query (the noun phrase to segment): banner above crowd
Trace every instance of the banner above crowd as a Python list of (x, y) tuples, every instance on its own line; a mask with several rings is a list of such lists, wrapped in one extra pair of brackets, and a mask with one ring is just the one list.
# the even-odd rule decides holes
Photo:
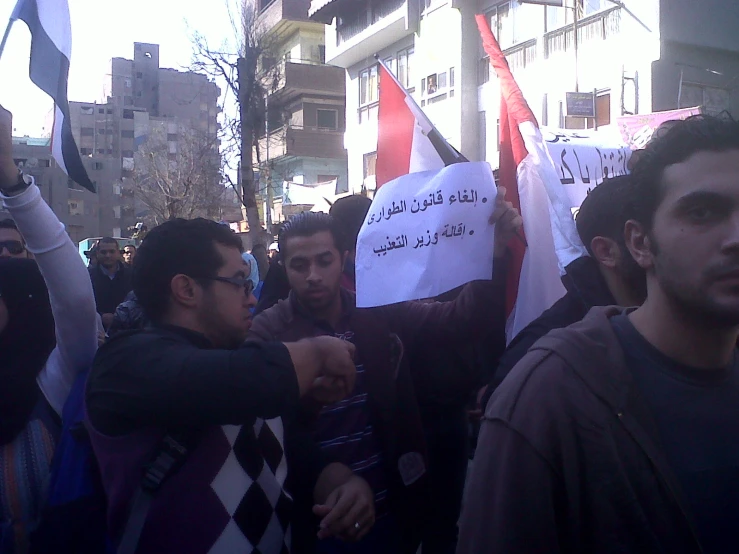
[(618, 119), (618, 126), (624, 141), (632, 150), (643, 149), (651, 138), (655, 131), (662, 123), (672, 120), (683, 120), (691, 116), (701, 114), (701, 107), (696, 107), (677, 110), (625, 116)]

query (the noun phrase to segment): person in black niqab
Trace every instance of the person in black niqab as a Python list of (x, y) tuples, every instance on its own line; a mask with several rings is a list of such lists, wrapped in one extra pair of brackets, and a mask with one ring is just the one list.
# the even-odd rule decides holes
[(36, 379), (44, 367), (56, 344), (54, 319), (45, 282), (35, 261), (22, 259), (2, 259), (0, 263), (0, 302), (4, 303), (8, 313), (8, 322), (0, 332), (0, 446), (9, 443), (24, 429), (41, 395)]

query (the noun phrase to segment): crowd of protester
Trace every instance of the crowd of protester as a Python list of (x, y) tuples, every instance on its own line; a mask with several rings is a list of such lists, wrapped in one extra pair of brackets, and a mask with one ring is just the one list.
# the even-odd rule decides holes
[[(704, 115), (666, 125), (632, 161), (631, 174), (605, 180), (582, 202), (575, 224), (588, 253), (564, 269), (565, 296), (506, 344), (506, 278), (510, 244), (523, 222), (501, 189), (492, 212), (494, 270), (489, 280), (472, 282), (441, 297), (358, 310), (354, 294), (357, 235), (372, 202), (359, 194), (337, 200), (328, 214), (305, 212), (283, 223), (274, 244), (255, 244), (250, 253), (228, 226), (202, 219), (168, 221), (150, 230), (137, 248), (105, 236), (90, 250), (88, 267), (38, 189), (20, 174), (11, 157), (11, 115), (0, 107), (0, 198), (12, 219), (0, 220), (0, 554), (69, 553), (417, 554), (666, 552), (718, 554), (739, 551), (739, 455), (734, 426), (739, 417), (739, 122)], [(470, 421), (479, 422), (480, 434), (469, 476)]]

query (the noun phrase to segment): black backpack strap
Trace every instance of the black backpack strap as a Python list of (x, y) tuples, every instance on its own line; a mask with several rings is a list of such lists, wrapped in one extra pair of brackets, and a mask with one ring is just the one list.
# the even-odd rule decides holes
[(156, 451), (152, 461), (146, 466), (144, 475), (140, 486), (134, 495), (129, 514), (117, 554), (135, 554), (148, 514), (152, 500), (165, 481), (175, 474), (184, 464), (189, 454), (197, 445), (202, 434), (202, 429), (191, 429), (178, 433), (169, 433), (165, 435)]

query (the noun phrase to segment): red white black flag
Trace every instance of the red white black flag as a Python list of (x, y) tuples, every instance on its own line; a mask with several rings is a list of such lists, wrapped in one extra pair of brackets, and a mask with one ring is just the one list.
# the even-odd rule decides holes
[(378, 134), (376, 177), (377, 188), (401, 176), (422, 171), (438, 170), (454, 163), (469, 161), (447, 142), (385, 64), (380, 61), (379, 82)]
[(92, 192), (96, 192), (95, 186), (90, 180), (83, 163), (72, 133), (67, 90), (68, 76), (71, 54), (71, 27), (68, 0), (19, 0), (11, 16), (11, 20), (22, 20), (27, 24), (32, 35), (30, 66), (30, 78), (38, 87), (51, 96), (55, 103), (55, 113), (52, 137), (52, 154), (59, 165), (71, 179)]

